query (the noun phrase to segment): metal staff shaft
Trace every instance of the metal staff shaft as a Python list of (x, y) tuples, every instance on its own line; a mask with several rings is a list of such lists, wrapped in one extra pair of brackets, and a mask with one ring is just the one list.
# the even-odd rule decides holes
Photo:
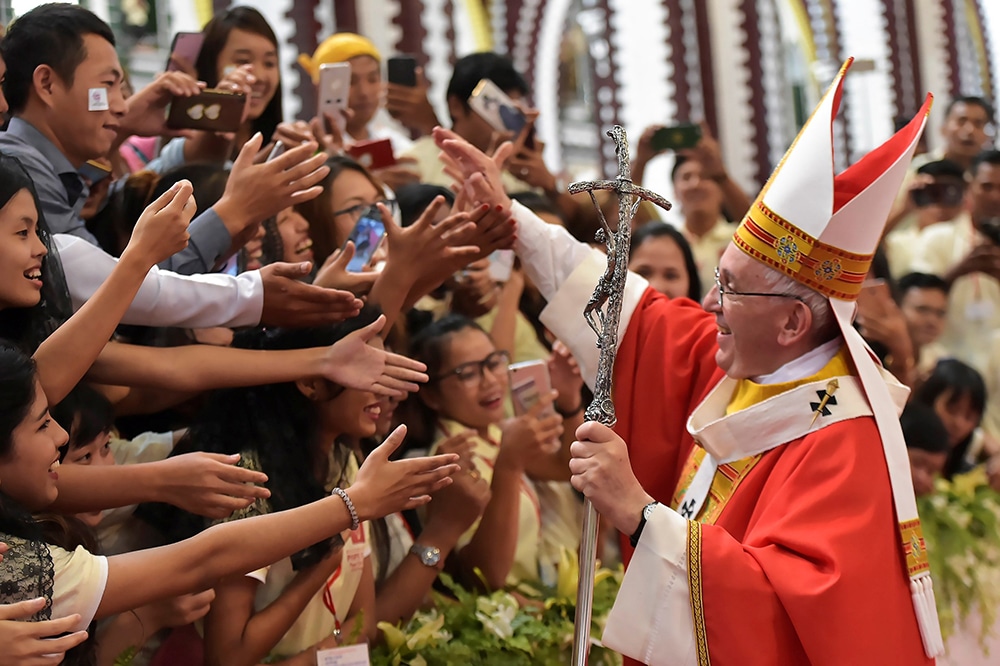
[[(569, 186), (570, 194), (588, 192), (600, 216), (601, 228), (598, 232), (598, 241), (606, 242), (608, 265), (583, 313), (588, 325), (597, 333), (600, 352), (594, 390), (594, 398), (585, 413), (585, 419), (613, 426), (616, 422), (615, 407), (612, 398), (612, 377), (618, 342), (618, 330), (623, 301), (631, 236), (631, 222), (640, 200), (649, 200), (669, 211), (670, 203), (655, 193), (634, 185), (631, 180), (627, 135), (622, 127), (616, 125), (606, 133), (615, 142), (620, 174), (615, 180), (577, 182)], [(599, 517), (589, 498), (585, 498), (583, 523), (579, 555), (579, 572), (572, 658), (573, 666), (586, 666), (589, 658), (593, 597)], [(618, 198), (618, 220), (613, 226), (608, 224), (594, 195), (597, 190), (614, 191)]]

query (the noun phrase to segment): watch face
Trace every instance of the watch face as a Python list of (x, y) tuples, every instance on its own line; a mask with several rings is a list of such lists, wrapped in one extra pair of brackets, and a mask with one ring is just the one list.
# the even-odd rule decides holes
[(648, 520), (651, 516), (656, 505), (656, 503), (652, 503), (643, 508), (643, 515), (644, 519)]
[(429, 548), (424, 548), (420, 554), (421, 562), (427, 566), (436, 566), (440, 560), (440, 550), (435, 547), (427, 547)]

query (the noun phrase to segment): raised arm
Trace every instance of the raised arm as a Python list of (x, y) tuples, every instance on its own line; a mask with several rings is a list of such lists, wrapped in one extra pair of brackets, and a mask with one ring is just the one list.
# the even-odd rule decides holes
[[(137, 551), (109, 558), (107, 584), (97, 612), (98, 619), (166, 597), (209, 588), (224, 576), (251, 571), (276, 562), (312, 544), (351, 528), (352, 516), (340, 497), (334, 495), (307, 505), (286, 511), (216, 525), (189, 539), (170, 545), (143, 551)], [(400, 426), (369, 456), (349, 491), (359, 520), (368, 520), (424, 504), (430, 499), (429, 494), (451, 483), (451, 475), (458, 470), (454, 455), (392, 461), (387, 460), (405, 437), (405, 427)]]
[(263, 351), (196, 345), (168, 348), (156, 348), (109, 343), (88, 374), (88, 378), (99, 383), (160, 388), (181, 391), (191, 391), (286, 382), (312, 377), (323, 377), (344, 387), (372, 391), (378, 394), (396, 394), (418, 390), (417, 382), (426, 381), (423, 364), (399, 355), (383, 351), (367, 344), (385, 326), (385, 317), (380, 317), (376, 322), (347, 336), (329, 348), (273, 351)]
[(147, 272), (159, 261), (187, 245), (187, 226), (195, 210), (192, 185), (186, 181), (180, 181), (145, 209), (121, 258), (104, 283), (84, 306), (40, 345), (33, 357), (37, 363), (39, 380), (46, 394), (53, 403), (60, 401), (84, 375), (101, 352), (139, 289)]

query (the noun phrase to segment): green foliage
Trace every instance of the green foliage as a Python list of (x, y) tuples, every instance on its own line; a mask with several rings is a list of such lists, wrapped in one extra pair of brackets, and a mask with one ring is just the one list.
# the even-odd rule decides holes
[(933, 495), (918, 498), (918, 507), (927, 547), (942, 632), (947, 637), (975, 609), (982, 618), (982, 633), (980, 638), (985, 648), (985, 639), (997, 618), (997, 611), (1000, 606), (1000, 495), (988, 485), (986, 474), (981, 467), (966, 474), (955, 476), (951, 482), (939, 478)]
[[(575, 588), (571, 599), (564, 584), (561, 589), (521, 584), (514, 590), (520, 598), (507, 591), (497, 591), (487, 595), (479, 595), (465, 589), (445, 573), (439, 577), (452, 596), (434, 593), (434, 608), (418, 612), (407, 622), (397, 627), (379, 622), (386, 641), (374, 649), (371, 658), (373, 664), (399, 666), (561, 666), (570, 662), (575, 612)], [(602, 570), (596, 578), (591, 636), (597, 641), (620, 586), (622, 573)], [(591, 650), (590, 663), (595, 666), (619, 666), (622, 658), (596, 642)], [(567, 572), (566, 577), (576, 572)]]
[(133, 646), (126, 649), (116, 657), (113, 663), (113, 666), (131, 666), (135, 659), (138, 651), (136, 647)]

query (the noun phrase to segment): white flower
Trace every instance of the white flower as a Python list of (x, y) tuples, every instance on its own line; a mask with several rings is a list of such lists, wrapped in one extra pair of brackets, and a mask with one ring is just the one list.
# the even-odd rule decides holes
[(518, 611), (517, 601), (510, 594), (499, 592), (489, 597), (478, 597), (476, 604), (477, 608), (476, 617), (486, 629), (492, 632), (501, 639), (506, 640), (513, 636), (512, 623)]

